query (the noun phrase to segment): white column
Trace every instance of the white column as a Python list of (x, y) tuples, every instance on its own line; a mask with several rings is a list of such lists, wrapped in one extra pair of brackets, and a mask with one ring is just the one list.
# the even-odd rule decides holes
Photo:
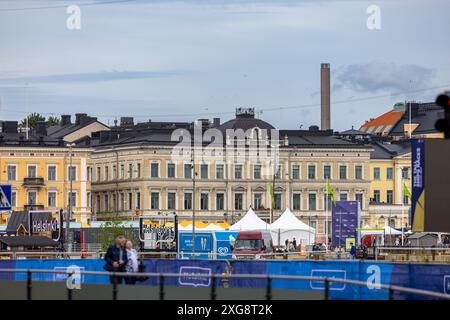
[(81, 179), (79, 180), (81, 181), (80, 185), (80, 189), (81, 209), (84, 212), (88, 211), (87, 210), (87, 162), (86, 157), (82, 157), (80, 160)]

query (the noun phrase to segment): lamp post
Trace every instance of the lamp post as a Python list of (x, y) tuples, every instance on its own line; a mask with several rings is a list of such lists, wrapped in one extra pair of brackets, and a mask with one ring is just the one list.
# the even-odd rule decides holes
[(193, 190), (192, 195), (192, 223), (192, 259), (196, 258), (195, 257), (195, 206), (195, 198), (196, 200), (195, 193), (195, 174), (196, 176), (195, 169), (195, 144), (192, 150), (191, 160), (192, 162), (191, 166), (192, 170), (192, 186)]
[(68, 200), (68, 212), (66, 216), (66, 232), (65, 236), (66, 244), (70, 243), (69, 242), (70, 221), (72, 214), (72, 204), (73, 182), (73, 178), (71, 174), (72, 166), (72, 149), (75, 145), (75, 143), (72, 143), (67, 145), (69, 148), (69, 163), (68, 176), (70, 187), (69, 195)]

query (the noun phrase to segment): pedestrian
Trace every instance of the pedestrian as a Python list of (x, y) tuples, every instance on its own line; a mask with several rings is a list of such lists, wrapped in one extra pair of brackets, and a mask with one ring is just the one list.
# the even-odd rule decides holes
[(292, 243), (293, 243), (294, 250), (298, 249), (297, 248), (297, 242), (294, 236)]
[[(125, 267), (128, 261), (127, 253), (125, 248), (126, 238), (123, 236), (118, 236), (115, 241), (115, 244), (110, 246), (107, 251), (105, 255), (104, 259), (106, 263), (104, 267), (105, 271), (116, 272), (125, 272)], [(123, 276), (110, 276), (110, 280), (111, 284), (121, 284), (123, 280)]]
[(351, 247), (350, 252), (350, 254), (353, 260), (354, 259), (356, 258), (356, 246), (352, 243), (350, 243)]
[(285, 246), (286, 250), (288, 250), (289, 244), (289, 239), (286, 239), (285, 242)]
[(395, 241), (395, 246), (400, 246), (400, 239), (398, 236)]
[[(126, 243), (126, 249), (128, 261), (125, 267), (125, 271), (128, 273), (135, 273), (139, 272), (139, 268), (137, 251), (133, 248), (133, 245), (131, 240), (127, 240)], [(136, 282), (137, 277), (125, 277), (125, 283), (127, 284), (134, 285)]]

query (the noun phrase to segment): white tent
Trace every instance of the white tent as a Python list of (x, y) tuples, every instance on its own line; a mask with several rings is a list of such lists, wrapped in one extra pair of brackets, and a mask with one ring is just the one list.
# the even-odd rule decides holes
[(297, 245), (304, 244), (313, 244), (315, 240), (315, 229), (311, 227), (304, 223), (300, 220), (287, 208), (284, 212), (275, 222), (270, 225), (272, 236), (275, 245), (284, 245), (286, 240), (292, 241), (295, 237)]
[(246, 231), (265, 230), (269, 230), (270, 228), (269, 224), (268, 224), (258, 217), (254, 211), (250, 208), (244, 217), (243, 217), (236, 223), (229, 227), (229, 230), (240, 231)]
[(386, 225), (384, 228), (370, 228), (367, 226), (361, 229), (361, 236), (368, 235), (400, 235), (403, 233), (402, 232), (391, 227)]

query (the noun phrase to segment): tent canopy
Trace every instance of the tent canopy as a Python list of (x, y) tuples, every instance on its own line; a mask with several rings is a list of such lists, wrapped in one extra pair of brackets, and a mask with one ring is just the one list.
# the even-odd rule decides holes
[(361, 235), (398, 235), (402, 234), (402, 232), (393, 228), (389, 226), (385, 226), (384, 228), (378, 228), (380, 229), (374, 228), (367, 228), (365, 227), (358, 230), (361, 231)]
[(291, 212), (289, 208), (287, 208), (284, 212), (275, 222), (270, 225), (270, 229), (273, 230), (299, 230), (308, 231), (311, 233), (315, 233), (315, 229), (311, 227), (304, 223), (300, 220)]
[(264, 230), (269, 230), (270, 226), (256, 215), (252, 208), (250, 208), (244, 217), (243, 217), (236, 223), (231, 226), (230, 226), (229, 230), (243, 231)]

